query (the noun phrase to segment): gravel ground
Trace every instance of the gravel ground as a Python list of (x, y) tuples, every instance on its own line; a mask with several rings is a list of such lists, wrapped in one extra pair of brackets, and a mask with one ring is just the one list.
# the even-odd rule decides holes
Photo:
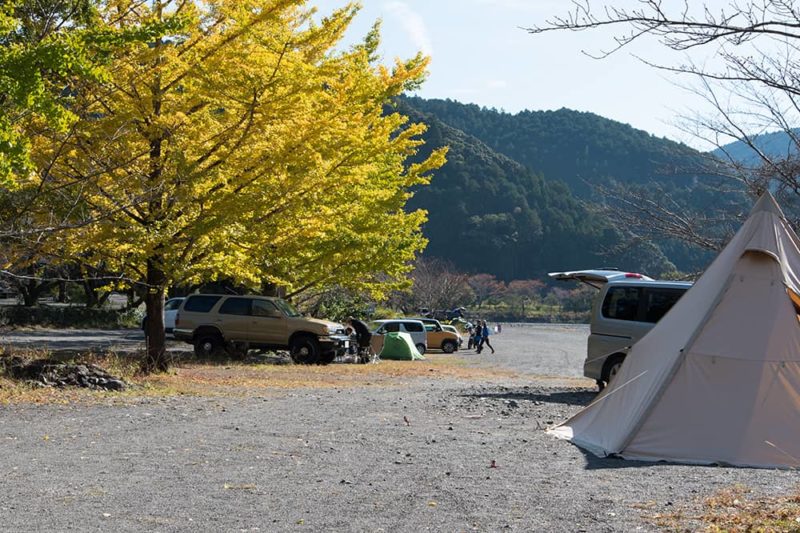
[(645, 463), (590, 457), (576, 447), (546, 435), (541, 428), (565, 419), (595, 397), (590, 381), (579, 378), (587, 329), (573, 326), (508, 327), (493, 339), (497, 354), (462, 353), (467, 366), (507, 369), (509, 377), (487, 372), (486, 380), (445, 378), (436, 374), (378, 387), (276, 390), (258, 398), (138, 398), (121, 405), (16, 405), (0, 409), (0, 471), (5, 483), (0, 498), (0, 521), (5, 531), (236, 531), (650, 531), (656, 528), (645, 516), (693, 507), (698, 499), (740, 482), (761, 494), (782, 494), (794, 489), (800, 479), (797, 472)]

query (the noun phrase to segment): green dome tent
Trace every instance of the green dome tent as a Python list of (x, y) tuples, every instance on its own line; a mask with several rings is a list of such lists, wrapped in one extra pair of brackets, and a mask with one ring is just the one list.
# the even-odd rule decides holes
[(380, 359), (393, 360), (424, 360), (424, 357), (418, 352), (410, 335), (404, 332), (390, 332), (385, 335), (383, 347), (379, 355)]

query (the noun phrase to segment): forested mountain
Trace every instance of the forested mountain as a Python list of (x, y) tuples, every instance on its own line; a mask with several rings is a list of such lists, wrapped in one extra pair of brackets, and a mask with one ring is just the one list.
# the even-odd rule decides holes
[(543, 175), (549, 180), (561, 180), (570, 186), (574, 193), (582, 197), (590, 197), (590, 191), (585, 182), (596, 184), (612, 181), (641, 184), (656, 181), (672, 186), (687, 186), (702, 176), (701, 171), (706, 157), (688, 146), (655, 136), (627, 125), (590, 113), (564, 109), (553, 111), (528, 111), (512, 114), (453, 101), (411, 97), (403, 99), (408, 105), (478, 139), (494, 150)]
[[(797, 146), (788, 133), (781, 131), (753, 136), (753, 143), (757, 149), (769, 157), (776, 159), (782, 159), (792, 155), (797, 156)], [(715, 156), (723, 160), (729, 159), (747, 166), (759, 166), (762, 161), (757, 152), (747, 144), (739, 141), (728, 144), (711, 152)], [(800, 130), (795, 130), (795, 134), (800, 134)]]
[(620, 236), (602, 217), (591, 212), (577, 199), (563, 182), (550, 180), (492, 149), (478, 139), (444, 123), (435, 115), (423, 113), (401, 100), (399, 109), (414, 120), (428, 123), (424, 158), (431, 149), (446, 145), (450, 147), (447, 164), (436, 172), (430, 186), (419, 189), (408, 207), (428, 209), (430, 218), (423, 231), (430, 241), (425, 254), (448, 259), (463, 271), (491, 273), (507, 280), (542, 276), (547, 271), (574, 268), (588, 268), (611, 264), (653, 272), (667, 271), (672, 267), (656, 247), (625, 247)]

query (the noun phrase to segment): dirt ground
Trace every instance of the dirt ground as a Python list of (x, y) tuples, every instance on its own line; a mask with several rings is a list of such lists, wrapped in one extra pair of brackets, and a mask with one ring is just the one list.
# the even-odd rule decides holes
[[(587, 331), (584, 326), (505, 326), (502, 334), (491, 337), (497, 353), (464, 351), (452, 356), (434, 354), (423, 362), (319, 367), (223, 365), (209, 368), (185, 363), (164, 383), (203, 382), (209, 389), (180, 390), (169, 396), (104, 394), (59, 404), (11, 404), (0, 408), (0, 469), (5, 483), (0, 498), (0, 523), (10, 531), (654, 531), (659, 516), (680, 512), (689, 517), (688, 527), (695, 527), (699, 502), (721, 489), (743, 484), (759, 494), (775, 495), (793, 492), (800, 479), (797, 472), (645, 463), (592, 457), (573, 445), (546, 435), (542, 429), (565, 419), (594, 398), (593, 383), (580, 377)], [(18, 346), (32, 346), (23, 336), (15, 338)]]

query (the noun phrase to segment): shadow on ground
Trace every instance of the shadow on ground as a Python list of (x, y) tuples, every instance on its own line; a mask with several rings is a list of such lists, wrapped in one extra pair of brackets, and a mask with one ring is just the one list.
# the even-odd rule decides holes
[(535, 402), (554, 403), (564, 404), (578, 406), (586, 406), (597, 397), (597, 391), (586, 389), (576, 389), (574, 390), (559, 390), (551, 392), (543, 391), (512, 391), (471, 393), (459, 395), (465, 398), (483, 398), (501, 400), (518, 400)]

